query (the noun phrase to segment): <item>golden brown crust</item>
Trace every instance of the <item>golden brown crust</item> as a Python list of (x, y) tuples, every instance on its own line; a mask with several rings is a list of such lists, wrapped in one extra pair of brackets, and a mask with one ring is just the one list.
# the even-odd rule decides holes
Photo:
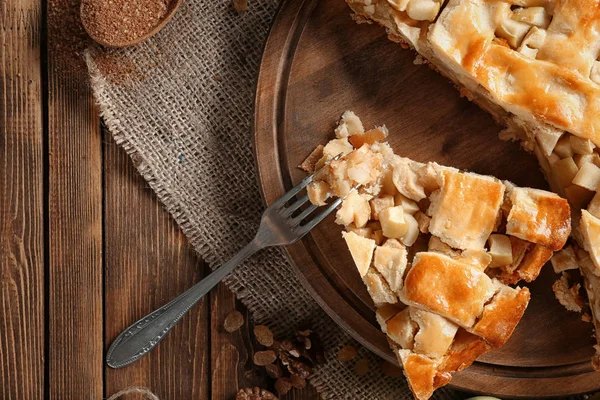
[[(537, 59), (526, 56), (493, 40), (497, 22), (495, 2), (479, 1), (451, 1), (430, 30), (428, 37), (435, 54), (447, 63), (456, 63), (462, 67), (461, 74), (468, 76), (489, 91), (497, 102), (510, 111), (518, 115), (522, 114), (571, 132), (582, 138), (587, 138), (600, 145), (600, 120), (596, 117), (600, 112), (600, 87), (590, 80), (589, 70), (582, 74), (572, 61), (587, 57), (586, 63), (595, 61), (597, 54), (593, 50), (598, 38), (598, 11), (589, 12), (593, 17), (579, 11), (580, 0), (568, 0), (560, 2), (554, 14), (554, 18), (547, 31), (548, 48), (541, 44)], [(599, 3), (595, 0), (585, 2), (594, 4), (585, 6), (589, 9), (597, 8)], [(569, 27), (569, 35), (564, 34), (565, 25)], [(562, 38), (563, 42), (557, 45), (558, 41), (552, 38)], [(547, 57), (551, 53), (555, 53), (555, 58)]]
[(526, 255), (523, 260), (517, 271), (519, 275), (519, 277), (527, 282), (531, 282), (537, 278), (542, 268), (551, 258), (553, 254), (552, 250), (540, 245), (535, 245)]
[(473, 328), (472, 332), (484, 338), (489, 344), (495, 348), (502, 346), (509, 339), (518, 323), (523, 315), (530, 299), (530, 294), (528, 288), (513, 289), (505, 285), (494, 297), (490, 303), (485, 306), (482, 316)]
[(455, 372), (460, 371), (469, 366), (478, 358), (485, 353), (491, 350), (491, 346), (481, 338), (460, 328), (456, 335), (452, 346), (439, 366), (439, 371), (450, 372)]
[(324, 146), (319, 144), (309, 155), (298, 167), (311, 175), (315, 170), (315, 166), (320, 159), (322, 159)]
[(444, 169), (441, 174), (443, 178), (443, 183), (438, 195), (432, 195), (430, 211), (431, 219), (429, 229), (430, 233), (438, 237), (443, 241), (453, 247), (461, 249), (482, 249), (493, 230), (498, 212), (503, 201), (505, 186), (499, 181), (487, 177), (464, 173), (448, 169)]
[(490, 278), (481, 271), (471, 266), (456, 261), (442, 254), (426, 252), (428, 253), (419, 253), (415, 256), (412, 267), (405, 278), (405, 284), (400, 294), (401, 300), (406, 303), (439, 314), (464, 327), (471, 327), (483, 310), (484, 303), (491, 298), (494, 293), (494, 287)]
[(359, 148), (366, 144), (370, 145), (376, 142), (381, 142), (386, 138), (386, 134), (383, 129), (379, 128), (374, 128), (362, 134), (353, 135), (349, 137), (349, 141), (355, 148)]
[(421, 400), (429, 399), (435, 389), (435, 380), (437, 373), (436, 363), (428, 357), (412, 353), (405, 353), (407, 350), (400, 350), (399, 353), (402, 364), (404, 369), (404, 373), (411, 389), (416, 399)]
[(515, 284), (524, 279), (527, 282), (531, 282), (537, 278), (543, 267), (551, 258), (554, 253), (550, 250), (540, 245), (533, 245), (525, 254), (516, 270), (512, 271), (504, 271), (495, 277), (506, 284)]
[(512, 205), (507, 221), (506, 233), (533, 243), (540, 244), (554, 251), (560, 250), (565, 244), (571, 232), (571, 217), (569, 204), (566, 200), (552, 193), (535, 189), (525, 188), (516, 188), (511, 191), (510, 198)]

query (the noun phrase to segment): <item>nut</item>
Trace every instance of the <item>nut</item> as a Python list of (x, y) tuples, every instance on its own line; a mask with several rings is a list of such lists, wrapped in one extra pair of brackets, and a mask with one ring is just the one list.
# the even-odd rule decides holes
[(273, 334), (272, 332), (267, 326), (263, 325), (259, 325), (254, 328), (254, 333), (257, 341), (262, 345), (268, 347), (272, 346), (274, 342)]
[(312, 373), (312, 368), (304, 362), (289, 357), (287, 353), (280, 353), (280, 358), (284, 366), (286, 366), (290, 374), (300, 376), (304, 378), (308, 378)]
[(291, 378), (290, 378), (292, 386), (295, 388), (299, 389), (303, 389), (306, 385), (306, 379), (300, 376), (296, 375), (291, 375)]
[(253, 388), (246, 388), (239, 390), (236, 395), (235, 400), (278, 400), (278, 398), (272, 393), (266, 390), (256, 387)]
[(274, 350), (267, 350), (265, 351), (259, 351), (254, 354), (253, 360), (255, 365), (261, 366), (265, 366), (269, 364), (271, 364), (276, 361), (277, 356)]
[(292, 385), (291, 380), (292, 379), (283, 377), (278, 379), (275, 384), (275, 388), (279, 395), (284, 395), (288, 393), (292, 388)]
[(278, 379), (281, 378), (282, 374), (282, 370), (280, 366), (276, 364), (269, 364), (265, 366), (266, 371), (268, 376), (274, 379)]
[(244, 318), (242, 314), (238, 311), (233, 311), (227, 315), (224, 321), (224, 328), (227, 332), (232, 333), (236, 331), (242, 327), (244, 323)]
[(357, 352), (356, 348), (350, 345), (349, 345), (342, 347), (338, 352), (338, 360), (341, 361), (349, 361), (353, 360), (356, 356)]

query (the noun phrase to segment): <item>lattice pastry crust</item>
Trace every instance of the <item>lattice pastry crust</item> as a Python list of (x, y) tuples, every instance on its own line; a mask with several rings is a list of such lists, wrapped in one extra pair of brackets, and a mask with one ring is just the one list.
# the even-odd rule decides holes
[[(530, 296), (528, 288), (507, 286), (520, 280), (531, 281), (537, 277), (542, 267), (565, 243), (570, 234), (570, 211), (568, 202), (554, 193), (528, 188), (520, 188), (492, 177), (465, 172), (433, 163), (423, 164), (396, 155), (384, 140), (388, 129), (380, 128), (366, 132), (354, 113), (346, 111), (336, 132), (337, 137), (327, 144), (315, 168), (325, 165), (339, 151), (345, 155), (321, 169), (309, 186), (309, 197), (314, 204), (322, 204), (330, 196), (347, 196), (336, 214), (336, 222), (345, 227), (344, 237), (357, 269), (377, 309), (377, 318), (404, 370), (412, 391), (417, 399), (428, 399), (436, 388), (449, 383), (452, 373), (467, 367), (481, 354), (503, 345), (509, 338), (526, 309)], [(357, 184), (361, 185), (359, 190), (350, 190)]]
[(573, 208), (573, 233), (580, 249), (577, 260), (579, 264), (592, 261), (587, 267), (580, 265), (595, 324), (598, 342), (597, 353), (592, 362), (596, 369), (600, 369), (600, 308), (593, 299), (600, 298), (600, 287), (596, 283), (600, 274), (600, 238), (596, 229), (600, 224), (600, 88), (600, 0), (453, 0), (445, 1), (423, 0), (347, 0), (348, 4), (361, 19), (374, 20), (386, 28), (392, 40), (404, 42), (413, 47), (442, 73), (462, 87), (461, 92), (506, 123), (508, 128), (501, 137), (520, 140), (525, 149), (534, 152), (553, 191), (568, 199)]

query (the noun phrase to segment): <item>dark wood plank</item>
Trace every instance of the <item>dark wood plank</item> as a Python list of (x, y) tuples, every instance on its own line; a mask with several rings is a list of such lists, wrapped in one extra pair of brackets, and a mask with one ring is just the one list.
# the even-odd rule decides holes
[[(134, 168), (131, 159), (113, 140), (107, 132), (105, 136), (105, 266), (105, 343), (107, 347), (118, 334), (133, 322), (166, 303), (202, 278), (205, 268), (193, 249), (169, 214), (163, 208), (147, 184)], [(105, 368), (106, 396), (131, 386), (142, 386), (148, 388), (162, 399), (204, 399), (209, 397), (210, 373), (210, 351), (209, 299), (205, 298), (185, 316), (151, 354), (124, 369), (116, 370)]]
[[(251, 336), (252, 328), (249, 322), (249, 313), (239, 302), (225, 284), (221, 283), (211, 293), (211, 358), (212, 400), (233, 399), (240, 388), (257, 386), (263, 388), (267, 388), (267, 379), (265, 371), (255, 367), (252, 361), (252, 356), (255, 348), (255, 344)], [(224, 321), (227, 315), (236, 310), (240, 311), (244, 316), (244, 325), (237, 332), (229, 333), (224, 330)]]
[(0, 2), (0, 349), (0, 399), (26, 400), (41, 399), (44, 394), (44, 300), (43, 181), (43, 128), (41, 67), (40, 60), (41, 2), (34, 0), (9, 0)]
[[(267, 377), (264, 368), (255, 366), (253, 362), (254, 351), (263, 349), (255, 340), (253, 333), (254, 324), (248, 310), (234, 297), (236, 296), (222, 283), (211, 292), (211, 344), (212, 400), (234, 399), (237, 392), (242, 388), (258, 386), (275, 392), (273, 386), (273, 381)], [(245, 322), (241, 329), (232, 333), (225, 332), (223, 325), (226, 316), (237, 309), (244, 315)], [(303, 390), (294, 389), (280, 399), (284, 400), (309, 400), (319, 399), (316, 390), (308, 384)]]
[(102, 343), (103, 322), (102, 307), (102, 181), (101, 136), (99, 116), (88, 82), (87, 71), (80, 52), (84, 45), (78, 15), (78, 1), (48, 1), (48, 79), (49, 229), (50, 262), (49, 267), (49, 319), (47, 323), (49, 331), (49, 394), (51, 398), (101, 398), (103, 394)]
[[(335, 122), (346, 109), (351, 109), (361, 116), (366, 127), (386, 124), (390, 131), (388, 141), (398, 154), (422, 161), (433, 161), (513, 181), (520, 186), (547, 187), (535, 158), (521, 150), (516, 143), (504, 142), (498, 139), (499, 126), (495, 124), (491, 116), (462, 97), (448, 80), (424, 65), (414, 65), (415, 54), (388, 40), (385, 31), (376, 25), (357, 25), (349, 16), (348, 5), (336, 0), (307, 0), (285, 2), (271, 31), (264, 53), (257, 90), (255, 117), (255, 149), (263, 196), (270, 203), (305, 175), (297, 167), (317, 144), (323, 144), (332, 138)], [(503, 348), (489, 353), (472, 367), (455, 376), (452, 383), (461, 388), (501, 395), (539, 396), (564, 395), (600, 389), (600, 380), (589, 364), (592, 353), (591, 325), (582, 322), (578, 316), (565, 310), (555, 299), (551, 287), (555, 277), (550, 267), (531, 285), (532, 300), (526, 313), (509, 342)], [(340, 227), (335, 225), (332, 217), (312, 231), (302, 242), (286, 248), (301, 274), (307, 287), (326, 307), (332, 317), (366, 347), (395, 363), (395, 359), (375, 320), (372, 302), (356, 270), (346, 267), (353, 263), (340, 234)], [(535, 334), (541, 329), (546, 333), (542, 336)]]

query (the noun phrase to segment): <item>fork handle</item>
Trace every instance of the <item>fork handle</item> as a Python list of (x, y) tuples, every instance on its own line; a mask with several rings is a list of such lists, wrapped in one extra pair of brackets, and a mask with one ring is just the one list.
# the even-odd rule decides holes
[(111, 368), (120, 368), (131, 364), (151, 351), (166, 335), (177, 322), (206, 294), (228, 275), (243, 261), (262, 248), (253, 240), (226, 263), (199, 282), (167, 304), (144, 317), (127, 328), (114, 340), (107, 353), (106, 362)]

